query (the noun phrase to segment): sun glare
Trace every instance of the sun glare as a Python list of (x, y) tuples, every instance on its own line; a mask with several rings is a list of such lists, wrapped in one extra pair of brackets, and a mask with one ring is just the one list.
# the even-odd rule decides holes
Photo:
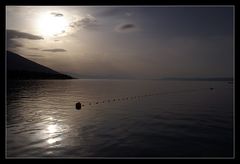
[(67, 26), (68, 28), (69, 23), (66, 18), (62, 17), (64, 16), (58, 17), (57, 17), (48, 13), (40, 16), (37, 20), (37, 21), (36, 25), (38, 30), (40, 34), (41, 35), (47, 37), (51, 37), (55, 36), (60, 35), (66, 32)]

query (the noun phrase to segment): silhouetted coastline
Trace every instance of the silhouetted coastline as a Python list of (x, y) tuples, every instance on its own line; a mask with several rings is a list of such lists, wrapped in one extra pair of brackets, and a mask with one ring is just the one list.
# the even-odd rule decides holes
[(34, 79), (73, 79), (73, 77), (55, 71), (49, 68), (34, 62), (23, 57), (15, 53), (8, 51), (7, 52), (7, 72), (6, 72), (8, 81), (9, 80), (15, 80)]

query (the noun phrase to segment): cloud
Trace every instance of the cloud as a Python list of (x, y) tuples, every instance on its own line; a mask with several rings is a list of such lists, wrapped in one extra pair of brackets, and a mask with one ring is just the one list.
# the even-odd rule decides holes
[(127, 24), (123, 25), (119, 28), (122, 30), (130, 29), (135, 28), (135, 25), (133, 24)]
[(43, 37), (36, 35), (35, 35), (28, 33), (22, 32), (15, 30), (7, 30), (7, 37), (10, 39), (18, 39), (20, 38), (34, 40), (39, 40), (44, 39)]
[(55, 12), (51, 12), (51, 16), (52, 15), (56, 17), (60, 17), (65, 16), (61, 13)]
[(135, 24), (131, 23), (126, 23), (128, 24), (121, 24), (116, 26), (115, 29), (117, 32), (131, 32), (139, 30), (138, 29), (138, 28)]
[(55, 52), (66, 52), (68, 50), (62, 49), (42, 49), (44, 50), (40, 50), (42, 51)]
[(55, 52), (53, 53), (58, 52), (65, 52), (68, 50), (62, 49), (57, 49), (59, 48), (53, 49), (45, 49), (33, 48), (29, 48), (27, 49), (36, 50), (42, 51)]
[(42, 37), (37, 35), (29, 34), (31, 33), (19, 32), (21, 31), (7, 29), (7, 35), (6, 33), (7, 41), (7, 47), (8, 49), (11, 48), (23, 47), (23, 44), (18, 42), (17, 39), (22, 39), (37, 40), (45, 39)]
[(96, 18), (90, 15), (87, 15), (87, 16), (81, 19), (71, 23), (70, 26), (70, 27), (74, 28), (78, 28), (91, 29), (96, 29), (99, 25), (97, 22)]
[(35, 50), (39, 50), (39, 48), (29, 48), (27, 49)]

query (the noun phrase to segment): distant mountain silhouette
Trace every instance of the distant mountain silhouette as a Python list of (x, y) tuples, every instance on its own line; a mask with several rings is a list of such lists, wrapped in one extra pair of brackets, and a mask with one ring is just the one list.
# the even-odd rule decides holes
[(175, 80), (190, 81), (233, 81), (233, 78), (231, 77), (215, 77), (209, 78), (210, 77), (202, 78), (198, 77), (200, 78), (184, 78), (174, 77), (170, 77), (168, 78), (163, 78), (160, 80)]
[(7, 52), (7, 78), (10, 79), (72, 79), (72, 77), (55, 71), (49, 68), (32, 61), (25, 58), (15, 53), (8, 51)]

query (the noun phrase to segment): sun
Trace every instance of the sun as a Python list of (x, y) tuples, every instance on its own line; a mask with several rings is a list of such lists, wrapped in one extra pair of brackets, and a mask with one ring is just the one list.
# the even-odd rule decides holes
[(69, 25), (69, 23), (67, 19), (65, 17), (61, 16), (57, 16), (50, 13), (46, 13), (41, 15), (40, 15), (38, 19), (37, 18), (36, 27), (37, 29), (40, 34), (41, 35), (47, 37), (52, 37), (60, 35), (65, 33)]

